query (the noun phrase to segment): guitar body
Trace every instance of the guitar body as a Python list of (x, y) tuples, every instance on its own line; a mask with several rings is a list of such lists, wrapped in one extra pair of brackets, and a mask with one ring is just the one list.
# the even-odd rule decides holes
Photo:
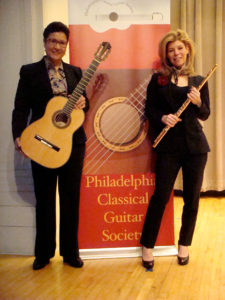
[(148, 122), (145, 120), (143, 121), (142, 117), (144, 113), (141, 110), (144, 106), (140, 100), (139, 102), (139, 106), (132, 106), (130, 101), (125, 97), (116, 97), (107, 100), (100, 106), (95, 115), (94, 122), (94, 131), (97, 138), (103, 146), (113, 151), (122, 152), (130, 151), (134, 149), (140, 145), (144, 140), (147, 135), (148, 131)]
[(70, 156), (72, 148), (72, 138), (73, 134), (83, 123), (85, 116), (84, 111), (79, 109), (74, 109), (74, 106), (80, 97), (84, 92), (87, 85), (92, 77), (100, 62), (106, 58), (110, 52), (111, 46), (108, 42), (102, 42), (99, 46), (95, 54), (95, 57), (68, 99), (64, 97), (60, 96), (53, 97), (48, 103), (43, 117), (29, 125), (23, 132), (21, 136), (21, 146), (22, 150), (29, 158), (45, 167), (52, 168), (57, 168), (66, 163)]
[(73, 109), (69, 117), (63, 112), (63, 108), (68, 100), (66, 97), (57, 96), (52, 98), (48, 103), (43, 117), (29, 125), (23, 132), (21, 136), (21, 146), (22, 150), (29, 158), (45, 167), (52, 168), (57, 168), (66, 163), (70, 156), (72, 147), (72, 137), (74, 132), (81, 126), (84, 121), (85, 116), (83, 110)]

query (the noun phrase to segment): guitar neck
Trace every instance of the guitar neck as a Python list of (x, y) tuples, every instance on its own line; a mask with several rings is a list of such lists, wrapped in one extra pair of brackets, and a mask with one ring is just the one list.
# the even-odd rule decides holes
[(76, 103), (85, 90), (85, 89), (90, 81), (97, 68), (100, 63), (100, 61), (98, 61), (95, 57), (91, 63), (88, 68), (84, 73), (81, 79), (72, 93), (69, 98), (63, 109), (63, 111), (66, 115), (70, 115)]
[(134, 107), (138, 112), (142, 121), (146, 120), (145, 119), (144, 112), (145, 105), (146, 91), (147, 86), (149, 82), (149, 75), (143, 82), (139, 84), (137, 88), (132, 92), (131, 93), (127, 101), (130, 105)]

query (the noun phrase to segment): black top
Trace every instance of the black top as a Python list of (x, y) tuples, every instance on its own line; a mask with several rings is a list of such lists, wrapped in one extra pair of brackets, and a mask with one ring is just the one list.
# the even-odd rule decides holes
[[(205, 153), (211, 151), (201, 125), (198, 119), (202, 120), (206, 120), (210, 114), (208, 84), (206, 83), (200, 91), (202, 104), (200, 108), (191, 103), (188, 106), (181, 115), (180, 117), (182, 121), (177, 123), (174, 127), (170, 129), (156, 147), (156, 151), (160, 152), (175, 153), (185, 152), (192, 153)], [(189, 77), (188, 82), (188, 86), (184, 87), (179, 87), (172, 83), (170, 78), (162, 76), (158, 73), (152, 75), (152, 77), (147, 89), (147, 97), (145, 111), (146, 116), (149, 120), (153, 131), (154, 139), (158, 136), (165, 126), (161, 119), (163, 115), (172, 114), (176, 113), (187, 98), (187, 94), (191, 86), (198, 87), (204, 77), (198, 76)]]
[[(47, 104), (50, 99), (54, 97), (47, 69), (43, 58), (41, 61), (34, 63), (22, 66), (20, 72), (20, 77), (15, 98), (15, 104), (14, 109), (12, 115), (12, 126), (13, 136), (14, 140), (22, 134), (22, 132), (26, 127), (29, 119), (30, 119), (29, 124), (41, 118), (44, 114)], [(72, 94), (73, 91), (80, 80), (82, 76), (82, 72), (80, 68), (63, 62), (63, 67), (65, 74), (68, 90), (68, 94)], [(86, 142), (86, 136), (82, 125), (73, 135), (73, 143), (80, 144)], [(86, 112), (89, 107), (89, 103), (85, 93), (84, 94), (86, 101), (86, 106), (84, 110)]]

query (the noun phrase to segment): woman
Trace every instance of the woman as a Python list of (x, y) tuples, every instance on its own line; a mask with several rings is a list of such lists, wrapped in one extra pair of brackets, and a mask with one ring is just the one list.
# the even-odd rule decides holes
[[(153, 249), (156, 241), (165, 207), (170, 197), (179, 169), (182, 168), (183, 182), (183, 196), (184, 204), (182, 216), (182, 222), (178, 244), (178, 264), (185, 265), (189, 262), (189, 255), (188, 248), (191, 244), (197, 216), (200, 193), (205, 165), (207, 160), (207, 152), (211, 151), (198, 119), (206, 120), (210, 113), (208, 87), (206, 83), (199, 92), (197, 89), (203, 78), (195, 74), (193, 67), (194, 50), (193, 43), (185, 31), (179, 30), (173, 31), (166, 34), (159, 43), (159, 54), (161, 62), (161, 70), (153, 75), (147, 89), (147, 97), (145, 111), (146, 115), (149, 120), (154, 132), (156, 138), (163, 128), (167, 125), (171, 128), (156, 147), (157, 154), (155, 175), (156, 175), (155, 191), (152, 197), (148, 208), (141, 238), (142, 250), (142, 263), (144, 267), (149, 269), (154, 267)], [(175, 114), (187, 97), (191, 102), (184, 112), (178, 118)]]
[[(35, 253), (35, 259), (33, 263), (33, 269), (37, 270), (46, 266), (55, 253), (56, 243), (56, 218), (55, 209), (56, 187), (58, 181), (58, 185), (60, 204), (60, 254), (63, 258), (63, 261), (73, 267), (82, 267), (83, 263), (79, 256), (78, 241), (77, 235), (78, 231), (80, 185), (85, 148), (86, 135), (82, 126), (73, 135), (73, 142), (72, 151), (69, 159), (62, 167), (55, 169), (46, 168), (32, 161), (31, 161), (36, 201), (36, 230)], [(69, 30), (67, 26), (60, 22), (51, 22), (45, 29), (43, 33), (43, 41), (46, 54), (41, 61), (27, 65), (22, 66), (20, 73), (20, 78), (15, 99), (15, 105), (12, 118), (12, 130), (16, 149), (20, 154), (25, 155), (22, 151), (20, 143), (20, 135), (27, 125), (28, 118), (31, 111), (31, 122), (41, 118), (44, 114), (46, 106), (49, 100), (57, 95), (68, 97), (72, 92), (82, 77), (82, 73), (80, 68), (65, 63), (61, 60), (65, 54), (69, 36)], [(75, 108), (88, 110), (88, 100), (85, 94), (78, 100)]]

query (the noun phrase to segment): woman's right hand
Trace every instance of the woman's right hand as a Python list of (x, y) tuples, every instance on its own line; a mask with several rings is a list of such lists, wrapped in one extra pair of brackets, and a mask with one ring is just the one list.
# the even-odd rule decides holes
[(19, 152), (23, 157), (27, 158), (26, 154), (22, 151), (20, 138), (16, 138), (15, 143), (15, 150)]
[(166, 125), (170, 127), (174, 127), (177, 123), (181, 121), (181, 119), (175, 115), (173, 114), (169, 114), (167, 115), (163, 115), (161, 119), (162, 122)]

